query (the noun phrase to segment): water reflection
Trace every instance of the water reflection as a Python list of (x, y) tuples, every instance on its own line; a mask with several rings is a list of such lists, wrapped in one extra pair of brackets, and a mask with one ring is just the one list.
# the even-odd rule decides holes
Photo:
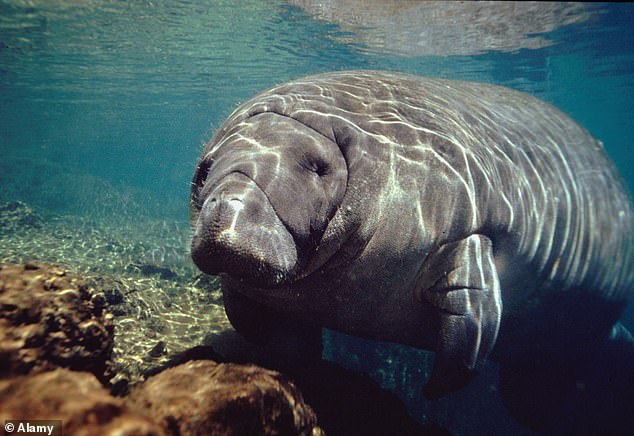
[(315, 18), (335, 23), (348, 33), (344, 42), (364, 43), (369, 50), (411, 56), (434, 55), (472, 55), (490, 51), (513, 51), (521, 49), (537, 49), (552, 45), (553, 41), (544, 35), (563, 26), (588, 21), (597, 13), (597, 8), (581, 3), (543, 2), (504, 2), (490, 1), (476, 2), (385, 0), (293, 0), (292, 3), (303, 8)]

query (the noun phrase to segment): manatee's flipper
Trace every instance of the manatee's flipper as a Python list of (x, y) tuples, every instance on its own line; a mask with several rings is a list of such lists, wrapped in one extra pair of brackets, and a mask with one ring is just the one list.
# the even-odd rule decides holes
[(492, 243), (490, 239), (481, 235), (472, 235), (465, 239), (443, 245), (426, 260), (419, 274), (417, 284), (417, 297), (437, 308), (440, 316), (440, 329), (434, 366), (431, 376), (425, 388), (425, 395), (429, 398), (438, 398), (467, 384), (477, 373), (495, 345), (500, 323), (502, 306), (499, 281), (493, 257)]
[(322, 351), (322, 343), (321, 328), (302, 322), (270, 308), (247, 297), (235, 290), (237, 284), (225, 279), (223, 283), (223, 299), (226, 313), (232, 325), (245, 339), (259, 347), (260, 356), (257, 363), (282, 370), (313, 362), (321, 359)]

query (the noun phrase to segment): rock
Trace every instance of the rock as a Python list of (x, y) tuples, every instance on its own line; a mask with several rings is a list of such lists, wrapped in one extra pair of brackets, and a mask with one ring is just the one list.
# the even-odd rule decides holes
[(104, 382), (112, 375), (111, 353), (113, 348), (113, 318), (105, 309), (103, 297), (94, 293), (83, 281), (55, 266), (31, 263), (23, 265), (0, 264), (0, 377), (45, 371), (60, 367), (91, 372)]
[(163, 341), (158, 341), (154, 347), (148, 353), (150, 357), (155, 357), (153, 358), (159, 357), (167, 353), (166, 347), (166, 343)]
[(119, 290), (115, 288), (110, 288), (108, 289), (104, 289), (104, 295), (106, 299), (106, 301), (109, 306), (116, 305), (120, 304), (124, 302), (124, 298), (123, 293)]
[(160, 424), (166, 433), (194, 435), (240, 435), (247, 434), (270, 435), (300, 435), (315, 436), (324, 434), (316, 424), (316, 417), (312, 409), (304, 401), (300, 392), (284, 375), (252, 365), (220, 364), (210, 361), (197, 360), (188, 362), (155, 375), (132, 391), (127, 400), (129, 405), (151, 417)]
[(145, 276), (151, 276), (155, 275), (165, 280), (174, 280), (179, 276), (169, 268), (166, 267), (148, 263), (132, 263), (127, 267), (127, 272), (136, 272)]
[(10, 420), (45, 419), (62, 420), (63, 434), (81, 436), (97, 435), (164, 435), (163, 430), (150, 419), (128, 407), (122, 399), (112, 397), (92, 374), (84, 372), (76, 372), (65, 369), (58, 369), (34, 375), (19, 376), (9, 380), (0, 380), (0, 421)]

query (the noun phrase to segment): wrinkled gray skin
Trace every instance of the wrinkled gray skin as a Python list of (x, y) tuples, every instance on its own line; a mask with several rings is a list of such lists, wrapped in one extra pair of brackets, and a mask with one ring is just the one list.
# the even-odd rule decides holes
[(558, 360), (562, 351), (575, 358), (607, 338), (634, 283), (634, 232), (631, 200), (601, 144), (561, 111), (526, 94), (496, 86), (369, 71), (348, 71), (304, 78), (281, 85), (252, 98), (233, 112), (203, 151), (194, 177), (191, 196), (192, 256), (201, 271), (223, 275), (227, 314), (236, 328), (252, 340), (265, 341), (285, 329), (319, 346), (318, 329), (323, 326), (366, 338), (397, 342), (437, 352), (436, 363), (425, 393), (432, 399), (465, 385), (488, 357), (511, 364), (533, 356)]

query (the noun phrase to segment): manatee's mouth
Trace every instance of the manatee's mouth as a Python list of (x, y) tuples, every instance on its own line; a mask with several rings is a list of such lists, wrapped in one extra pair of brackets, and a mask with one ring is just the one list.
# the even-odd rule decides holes
[(298, 255), (294, 238), (279, 217), (267, 195), (252, 179), (240, 172), (232, 172), (224, 177), (210, 189), (199, 211), (194, 223), (191, 253), (195, 264), (204, 272), (208, 274), (226, 273), (238, 278), (267, 287), (277, 286), (291, 280), (297, 267)]

